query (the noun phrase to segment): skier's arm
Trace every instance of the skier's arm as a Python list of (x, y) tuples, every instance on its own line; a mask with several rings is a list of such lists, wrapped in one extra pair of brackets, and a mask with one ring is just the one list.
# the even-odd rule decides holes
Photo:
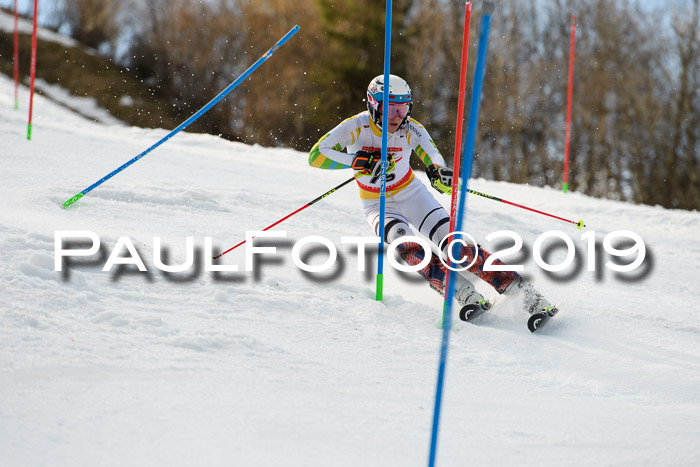
[(360, 129), (357, 117), (351, 117), (340, 124), (323, 137), (314, 145), (309, 154), (309, 164), (313, 167), (325, 169), (337, 169), (350, 168), (356, 155), (342, 152), (348, 145), (353, 144), (356, 139)]
[(425, 128), (420, 123), (413, 119), (411, 119), (409, 124), (408, 141), (412, 148), (426, 167), (429, 168), (432, 166), (442, 167), (446, 166), (445, 160), (439, 151)]
[(426, 167), (426, 171), (432, 187), (435, 188), (438, 192), (451, 194), (452, 178), (453, 176), (452, 169), (446, 167), (445, 160), (430, 137), (426, 129), (417, 121), (411, 119), (409, 126), (409, 142), (416, 153)]

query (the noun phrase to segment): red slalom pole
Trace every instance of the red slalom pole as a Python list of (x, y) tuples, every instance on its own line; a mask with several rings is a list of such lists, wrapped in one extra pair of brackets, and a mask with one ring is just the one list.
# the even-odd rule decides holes
[[(454, 232), (456, 217), (458, 200), (460, 164), (461, 156), (461, 148), (463, 117), (467, 71), (469, 44), (470, 18), (472, 6), (471, 2), (466, 2), (465, 7), (465, 14), (462, 45), (462, 52), (458, 104), (458, 110), (456, 126), (456, 133), (453, 163), (453, 178), (450, 217), (449, 232)], [(447, 290), (449, 285), (449, 274), (447, 274), (445, 281), (445, 290)], [(443, 306), (443, 324), (444, 322), (444, 314), (447, 307)], [(445, 305), (447, 303), (445, 298)]]
[[(339, 185), (335, 187), (291, 213), (272, 224), (261, 230), (266, 231), (277, 225), (296, 214), (305, 209), (336, 191), (346, 185), (355, 180), (357, 178), (354, 176)], [(244, 240), (220, 254), (212, 257), (213, 259), (217, 259), (227, 253), (235, 249), (244, 244), (247, 240)]]
[(14, 0), (14, 61), (13, 65), (14, 69), (14, 80), (15, 84), (14, 93), (15, 102), (14, 107), (16, 111), (18, 108), (18, 95), (19, 73), (19, 44), (18, 21), (18, 17), (17, 0)]
[(565, 156), (563, 174), (563, 183), (562, 188), (564, 193), (568, 193), (568, 182), (569, 160), (570, 136), (571, 117), (572, 97), (574, 62), (575, 39), (576, 21), (576, 15), (572, 15), (571, 24), (569, 70), (567, 100), (566, 131), (565, 129)]
[(34, 0), (34, 10), (33, 25), (32, 44), (30, 86), (30, 95), (29, 114), (27, 134), (27, 139), (31, 141), (32, 123), (33, 102), (34, 90), (34, 86), (36, 71), (36, 60), (37, 38), (37, 24), (38, 0)]

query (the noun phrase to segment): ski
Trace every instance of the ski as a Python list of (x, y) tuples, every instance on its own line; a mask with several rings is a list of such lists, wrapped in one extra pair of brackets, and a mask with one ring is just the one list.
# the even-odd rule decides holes
[(490, 309), (493, 305), (491, 301), (486, 300), (482, 300), (477, 304), (471, 304), (463, 306), (459, 312), (459, 316), (462, 321), (469, 322), (482, 315), (486, 311)]
[(530, 316), (527, 323), (528, 329), (533, 333), (543, 328), (550, 318), (556, 314), (559, 310), (556, 305), (551, 307), (547, 307), (544, 311), (536, 313)]
[[(479, 303), (466, 305), (462, 307), (459, 313), (460, 320), (467, 322), (472, 322), (477, 318), (492, 308), (494, 304), (494, 300), (483, 300)], [(532, 314), (528, 320), (527, 325), (530, 332), (534, 333), (542, 329), (551, 318), (559, 312), (559, 302), (555, 305), (550, 307), (546, 307), (543, 311)]]

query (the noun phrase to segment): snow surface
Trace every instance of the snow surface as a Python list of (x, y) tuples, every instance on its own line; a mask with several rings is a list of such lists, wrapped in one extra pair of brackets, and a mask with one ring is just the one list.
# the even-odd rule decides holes
[[(26, 109), (13, 111), (13, 83), (3, 76), (0, 80), (0, 305), (0, 466), (244, 465), (257, 466), (418, 466), (427, 464), (441, 333), (441, 299), (421, 281), (409, 281), (387, 266), (384, 302), (374, 301), (374, 271), (358, 272), (355, 251), (339, 242), (342, 236), (370, 236), (354, 186), (344, 188), (277, 226), (289, 235), (253, 272), (244, 272), (244, 247), (226, 255), (224, 263), (240, 265), (240, 273), (193, 272), (165, 274), (153, 267), (153, 237), (161, 236), (174, 264), (185, 260), (185, 238), (192, 235), (199, 249), (208, 235), (219, 252), (243, 240), (246, 231), (263, 228), (348, 178), (349, 172), (310, 169), (305, 153), (228, 142), (213, 136), (182, 133), (99, 187), (66, 211), (58, 205), (161, 139), (168, 131), (101, 125), (85, 120), (41, 96), (35, 96), (33, 140), (26, 141)], [(561, 313), (538, 335), (526, 331), (526, 315), (505, 298), (476, 325), (456, 322), (451, 335), (437, 462), (441, 466), (486, 465), (553, 466), (582, 465), (700, 465), (700, 244), (700, 214), (589, 198), (581, 194), (473, 179), (471, 188), (568, 218), (585, 220), (600, 242), (609, 231), (630, 230), (642, 236), (649, 251), (641, 272), (618, 275), (603, 266), (609, 257), (601, 250), (596, 272), (587, 272), (586, 244), (573, 226), (484, 198), (469, 197), (466, 228), (486, 247), (485, 235), (505, 228), (523, 237), (526, 253), (505, 259), (524, 263), (526, 276), (551, 300), (564, 299)], [(88, 230), (97, 233), (108, 256), (121, 235), (132, 239), (149, 270), (142, 274), (133, 266), (101, 272), (105, 259), (76, 259), (66, 273), (54, 271), (54, 237), (56, 230)], [(531, 251), (536, 238), (548, 229), (566, 232), (576, 243), (579, 269), (549, 276), (534, 264)], [(291, 244), (307, 235), (322, 235), (336, 243), (345, 268), (304, 276), (290, 261)], [(558, 248), (548, 260), (556, 264), (566, 253)], [(322, 263), (326, 254), (316, 254), (312, 261)]]
[[(61, 86), (54, 84), (50, 84), (42, 79), (35, 79), (35, 88), (51, 99), (69, 109), (91, 120), (101, 123), (116, 126), (123, 125), (122, 121), (112, 116), (109, 111), (99, 106), (95, 98), (88, 97), (72, 96), (70, 92)], [(123, 102), (128, 103), (130, 100), (129, 96), (122, 96), (120, 104)]]

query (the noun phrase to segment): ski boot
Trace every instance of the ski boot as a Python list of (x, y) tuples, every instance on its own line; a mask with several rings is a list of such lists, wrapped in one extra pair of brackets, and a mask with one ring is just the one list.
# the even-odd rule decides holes
[(531, 332), (535, 332), (540, 327), (545, 324), (548, 320), (558, 312), (558, 308), (551, 305), (549, 301), (542, 296), (531, 284), (525, 282), (521, 277), (517, 277), (506, 289), (503, 293), (507, 296), (520, 296), (522, 299), (522, 304), (524, 311), (531, 315), (528, 321), (528, 327)]
[(516, 277), (511, 284), (507, 287), (503, 293), (507, 296), (518, 297), (522, 298), (522, 306), (524, 311), (531, 315), (542, 312), (546, 312), (554, 308), (532, 285), (526, 282), (520, 277)]

